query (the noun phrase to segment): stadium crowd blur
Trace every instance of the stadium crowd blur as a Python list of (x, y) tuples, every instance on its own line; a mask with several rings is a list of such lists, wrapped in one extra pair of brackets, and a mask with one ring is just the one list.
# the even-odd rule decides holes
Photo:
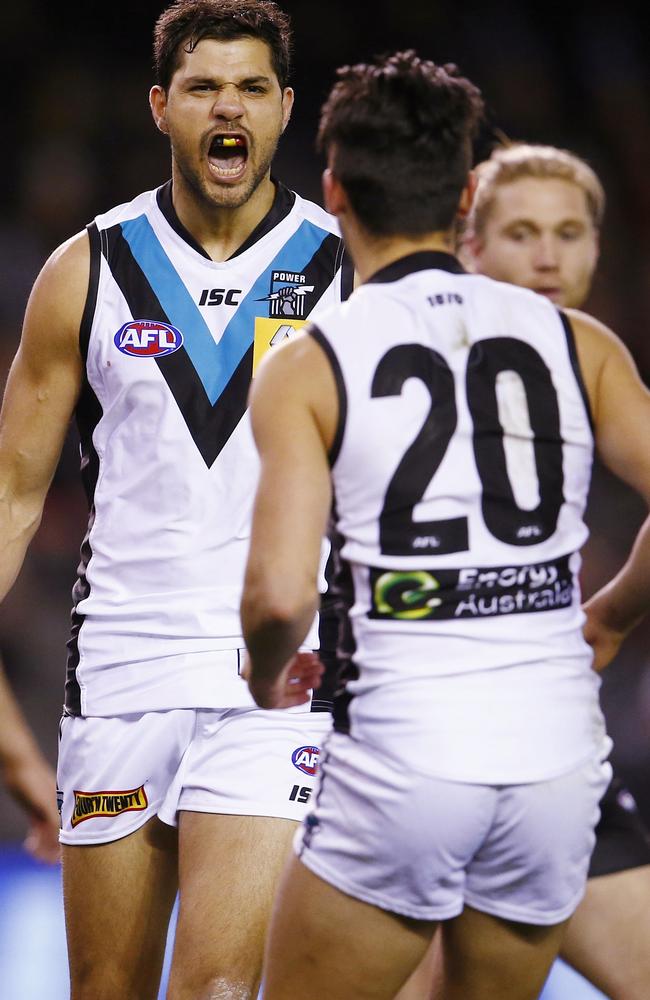
[[(320, 162), (313, 147), (318, 108), (338, 64), (407, 46), (439, 62), (455, 61), (483, 89), (492, 127), (513, 138), (566, 146), (588, 160), (603, 180), (608, 196), (600, 269), (587, 309), (615, 329), (630, 348), (646, 381), (650, 381), (650, 122), (649, 65), (641, 23), (623, 5), (566, 3), (558, 20), (549, 20), (546, 6), (419, 0), (408, 5), (398, 0), (377, 0), (371, 6), (346, 0), (280, 3), (294, 19), (296, 108), (276, 165), (277, 176), (306, 196), (320, 201)], [(168, 148), (151, 123), (146, 96), (152, 81), (149, 32), (163, 2), (51, 4), (41, 0), (23, 0), (3, 10), (0, 69), (5, 95), (0, 224), (0, 372), (3, 382), (18, 342), (22, 316), (31, 284), (47, 256), (58, 244), (104, 210), (168, 179)], [(0, 612), (0, 645), (9, 677), (48, 757), (54, 762), (62, 697), (71, 590), (86, 522), (86, 506), (79, 483), (77, 441), (72, 430), (49, 496), (45, 517), (19, 579)], [(650, 626), (646, 621), (604, 677), (603, 699), (620, 771), (636, 795), (645, 818), (650, 823)], [(603, 473), (597, 474), (588, 512), (592, 535), (585, 557), (583, 588), (586, 596), (621, 565), (644, 509), (641, 502)], [(19, 810), (0, 789), (0, 841), (20, 839), (25, 825)], [(477, 157), (487, 156), (495, 137), (489, 127), (479, 142)]]

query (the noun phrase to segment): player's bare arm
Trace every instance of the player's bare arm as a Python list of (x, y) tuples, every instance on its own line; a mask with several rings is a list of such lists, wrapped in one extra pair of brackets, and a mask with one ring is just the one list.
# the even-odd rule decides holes
[(3, 552), (0, 574), (0, 599), (10, 589), (21, 567), (26, 549), (40, 522), (45, 497), (54, 473), (72, 413), (80, 391), (82, 366), (78, 343), (80, 325), (89, 281), (89, 252), (87, 235), (83, 233), (70, 240), (51, 256), (37, 279), (28, 304), (21, 342), (10, 372), (0, 418), (0, 542)]
[(59, 818), (56, 803), (56, 781), (54, 772), (43, 756), (15, 699), (2, 669), (0, 667), (0, 773), (7, 789), (29, 818), (30, 828), (24, 847), (39, 860), (53, 863), (59, 860), (60, 852), (58, 841)]
[[(641, 380), (629, 352), (614, 334), (597, 321), (580, 313), (569, 311), (594, 419), (598, 453), (607, 467), (641, 494), (650, 505), (650, 452), (642, 429), (650, 425), (650, 393)], [(617, 576), (589, 600), (585, 606), (587, 617), (585, 636), (594, 648), (596, 669), (601, 669), (611, 661), (623, 640), (645, 615), (650, 607), (650, 517), (640, 530), (629, 558)]]
[[(249, 687), (258, 704), (267, 708), (283, 706), (293, 656), (306, 635), (318, 607), (317, 573), (321, 544), (332, 502), (327, 451), (334, 437), (337, 407), (335, 382), (319, 346), (306, 334), (270, 354), (261, 367), (251, 395), (251, 419), (262, 466), (255, 504), (252, 535), (241, 610), (243, 629), (250, 657)], [(280, 397), (284, 406), (276, 407)]]

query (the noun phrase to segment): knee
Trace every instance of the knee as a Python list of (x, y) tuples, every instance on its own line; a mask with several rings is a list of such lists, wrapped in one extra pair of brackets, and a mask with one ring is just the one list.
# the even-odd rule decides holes
[(230, 974), (204, 975), (197, 973), (184, 975), (172, 972), (167, 993), (166, 1000), (257, 1000), (259, 988), (259, 981), (251, 981), (245, 976), (234, 971)]

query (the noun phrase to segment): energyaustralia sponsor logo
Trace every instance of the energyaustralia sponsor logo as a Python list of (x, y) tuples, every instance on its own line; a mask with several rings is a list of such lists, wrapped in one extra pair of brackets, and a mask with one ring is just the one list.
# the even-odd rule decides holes
[(100, 791), (94, 792), (74, 791), (75, 801), (71, 821), (72, 827), (76, 827), (80, 823), (93, 818), (102, 817), (113, 817), (129, 811), (143, 811), (147, 806), (149, 802), (143, 785), (138, 788), (124, 791)]
[(291, 759), (294, 766), (303, 773), (311, 776), (315, 776), (317, 772), (320, 753), (320, 748), (313, 746), (302, 746), (294, 750)]
[(169, 355), (180, 349), (183, 344), (183, 334), (173, 326), (161, 322), (146, 320), (134, 320), (123, 325), (114, 336), (114, 343), (120, 352), (131, 357), (151, 357), (155, 358)]
[(409, 621), (477, 619), (506, 615), (550, 611), (569, 606), (574, 598), (574, 578), (570, 566), (571, 556), (567, 555), (555, 560), (518, 566), (480, 567), (464, 567), (460, 569), (448, 569), (399, 571), (370, 568), (371, 605), (369, 618)]

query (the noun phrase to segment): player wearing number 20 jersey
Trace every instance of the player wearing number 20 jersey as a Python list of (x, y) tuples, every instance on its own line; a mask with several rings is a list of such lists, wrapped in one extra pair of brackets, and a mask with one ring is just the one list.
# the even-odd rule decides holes
[[(590, 649), (584, 641), (577, 574), (586, 531), (582, 519), (590, 477), (593, 442), (589, 408), (578, 367), (572, 329), (566, 317), (538, 295), (463, 272), (456, 259), (441, 253), (420, 253), (380, 270), (343, 308), (321, 317), (312, 333), (330, 357), (340, 394), (340, 437), (332, 474), (344, 566), (348, 567), (350, 636), (356, 652), (345, 692), (337, 697), (336, 727), (402, 757), (418, 746), (414, 768), (439, 777), (470, 782), (509, 783), (538, 781), (568, 772), (606, 746)], [(363, 475), (354, 475), (363, 454)]]
[[(265, 359), (253, 390), (250, 419), (262, 462), (242, 606), (242, 626), (250, 657), (249, 686), (259, 706), (280, 705), (292, 655), (306, 633), (317, 599), (316, 573), (320, 539), (333, 495), (340, 545), (339, 589), (347, 595), (347, 682), (335, 702), (335, 728), (324, 749), (317, 792), (296, 843), (268, 940), (265, 987), (269, 1000), (332, 996), (331, 981), (343, 982), (336, 998), (360, 995), (369, 981), (377, 1000), (395, 997), (420, 960), (438, 921), (448, 921), (441, 942), (440, 988), (449, 998), (519, 1000), (538, 995), (560, 943), (563, 924), (582, 899), (601, 795), (611, 775), (592, 659), (607, 660), (581, 609), (577, 577), (594, 443), (608, 466), (646, 494), (650, 472), (632, 434), (650, 404), (631, 363), (615, 337), (584, 315), (566, 314), (531, 292), (467, 273), (451, 255), (456, 217), (467, 213), (472, 200), (471, 135), (480, 113), (480, 94), (450, 66), (438, 67), (410, 51), (342, 69), (322, 111), (319, 139), (329, 158), (324, 178), (325, 204), (337, 217), (362, 283), (347, 303), (323, 311), (304, 333)], [(617, 583), (632, 623), (646, 607), (647, 528)], [(278, 397), (296, 363), (307, 375)], [(427, 923), (416, 929), (394, 920), (394, 913)], [(350, 955), (350, 937), (364, 944)]]

